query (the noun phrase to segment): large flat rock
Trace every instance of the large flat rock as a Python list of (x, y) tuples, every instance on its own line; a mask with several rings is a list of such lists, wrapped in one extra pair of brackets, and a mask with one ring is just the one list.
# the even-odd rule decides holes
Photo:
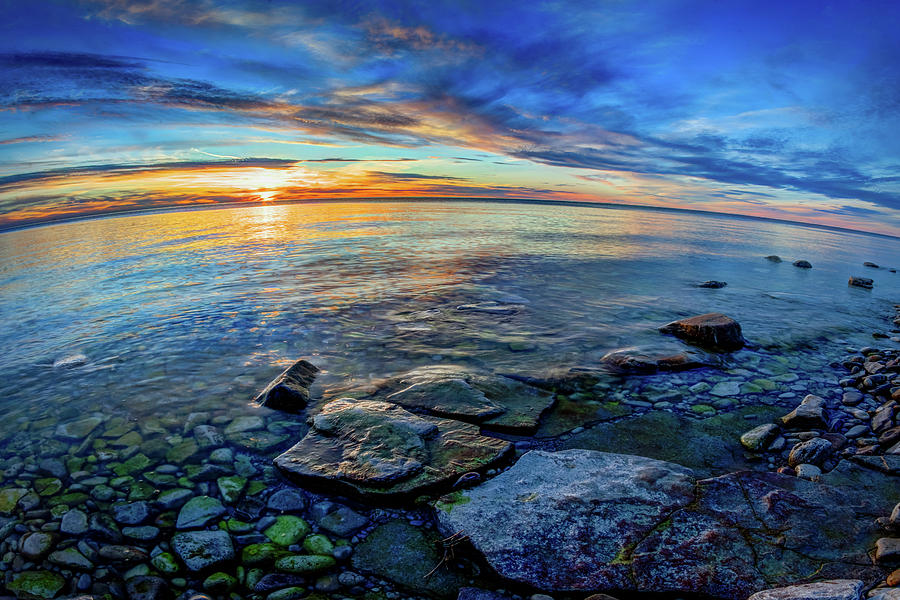
[(367, 392), (364, 398), (383, 401), (398, 405), (414, 412), (479, 424), (488, 429), (518, 433), (533, 433), (536, 429), (542, 414), (554, 404), (553, 394), (545, 390), (502, 375), (473, 372), (463, 367), (451, 365), (433, 365), (416, 369), (400, 375), (380, 381), (374, 390)]
[(737, 600), (763, 589), (825, 578), (851, 578), (873, 583), (884, 576), (867, 555), (878, 535), (872, 521), (884, 509), (825, 485), (776, 474), (741, 472), (698, 481), (691, 470), (675, 464), (641, 457), (575, 449), (553, 453), (533, 450), (510, 469), (476, 488), (447, 495), (435, 504), (441, 530), (446, 536), (461, 532), (501, 576), (550, 592), (624, 590), (647, 592), (690, 592)]
[(394, 404), (379, 401), (345, 398), (328, 402), (313, 419), (312, 428), (300, 442), (275, 459), (275, 464), (290, 477), (304, 483), (325, 484), (331, 489), (370, 498), (399, 499), (450, 486), (464, 473), (484, 470), (507, 457), (512, 451), (511, 443), (481, 435), (477, 426), (457, 421), (413, 414)]

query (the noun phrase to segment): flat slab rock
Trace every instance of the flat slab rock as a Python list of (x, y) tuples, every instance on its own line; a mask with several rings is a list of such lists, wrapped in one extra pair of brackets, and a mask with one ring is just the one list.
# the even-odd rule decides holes
[(419, 368), (381, 382), (366, 398), (395, 404), (415, 412), (423, 412), (430, 415), (475, 423), (494, 430), (521, 433), (531, 433), (537, 428), (541, 415), (554, 404), (554, 396), (549, 392), (505, 376), (473, 372), (462, 367), (451, 365), (434, 365)]
[(413, 497), (436, 488), (448, 488), (464, 473), (484, 470), (507, 457), (513, 450), (509, 442), (480, 435), (478, 426), (457, 421), (413, 414), (394, 404), (379, 401), (345, 398), (328, 402), (313, 419), (311, 429), (301, 441), (275, 459), (275, 465), (289, 476), (303, 483), (326, 484), (331, 488), (365, 497), (383, 499)]
[(872, 521), (883, 508), (824, 485), (771, 473), (742, 472), (701, 480), (681, 465), (641, 457), (576, 449), (557, 452), (531, 451), (507, 471), (477, 487), (445, 496), (435, 504), (442, 534), (464, 534), (500, 576), (550, 592), (624, 590), (647, 592), (690, 592), (737, 600), (774, 586), (803, 583), (814, 578), (853, 578), (872, 584), (884, 576), (867, 555), (878, 536)]

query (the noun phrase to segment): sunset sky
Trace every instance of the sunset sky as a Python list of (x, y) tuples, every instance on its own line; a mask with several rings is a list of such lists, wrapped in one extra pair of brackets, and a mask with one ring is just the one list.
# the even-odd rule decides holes
[(313, 198), (412, 197), (486, 197), (592, 201), (674, 207), (771, 217), (900, 235), (900, 1), (546, 1), (459, 0), (454, 2), (223, 0), (0, 0), (0, 228), (108, 211), (241, 201), (276, 202)]

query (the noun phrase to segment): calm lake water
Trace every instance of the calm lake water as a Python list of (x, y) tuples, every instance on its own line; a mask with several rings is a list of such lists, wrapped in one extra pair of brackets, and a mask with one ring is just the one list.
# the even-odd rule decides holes
[[(616, 348), (679, 349), (682, 343), (657, 333), (656, 327), (676, 318), (712, 311), (724, 312), (741, 322), (746, 337), (769, 353), (802, 351), (826, 361), (850, 347), (873, 344), (872, 331), (887, 331), (886, 318), (900, 297), (900, 274), (863, 267), (864, 261), (900, 267), (897, 240), (752, 220), (657, 211), (493, 203), (394, 203), (304, 204), (161, 213), (83, 221), (0, 234), (0, 346), (1, 438), (28, 430), (36, 437), (52, 429), (52, 423), (94, 413), (132, 418), (164, 415), (175, 422), (198, 410), (212, 410), (223, 418), (258, 410), (247, 405), (252, 393), (292, 361), (305, 356), (326, 370), (319, 380), (326, 386), (373, 378), (437, 362), (524, 373), (553, 367), (594, 366), (605, 353)], [(458, 306), (489, 302), (509, 304), (511, 315), (459, 310)], [(874, 278), (874, 290), (847, 287), (849, 274)], [(54, 361), (82, 353), (88, 362), (74, 368), (52, 367)], [(728, 281), (725, 289), (699, 289), (693, 284), (710, 279)], [(809, 259), (812, 270), (791, 266), (795, 259)], [(786, 260), (777, 265), (762, 258), (773, 253)], [(39, 419), (46, 429), (28, 428)]]

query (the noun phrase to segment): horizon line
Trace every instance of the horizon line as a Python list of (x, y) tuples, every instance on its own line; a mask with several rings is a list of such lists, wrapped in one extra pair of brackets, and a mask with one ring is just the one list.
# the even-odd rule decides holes
[(413, 202), (458, 202), (512, 204), (557, 205), (577, 207), (658, 211), (694, 214), (717, 217), (727, 217), (768, 222), (900, 240), (900, 235), (896, 235), (817, 223), (762, 216), (688, 208), (617, 203), (601, 201), (536, 199), (532, 198), (496, 198), (437, 196), (399, 196), (395, 197), (378, 197), (306, 198), (293, 200), (251, 201), (241, 201), (191, 206), (170, 206), (113, 210), (7, 225), (0, 224), (0, 234), (83, 221), (118, 218), (160, 213), (228, 209), (243, 207), (278, 206), (304, 204), (365, 202), (370, 203)]

